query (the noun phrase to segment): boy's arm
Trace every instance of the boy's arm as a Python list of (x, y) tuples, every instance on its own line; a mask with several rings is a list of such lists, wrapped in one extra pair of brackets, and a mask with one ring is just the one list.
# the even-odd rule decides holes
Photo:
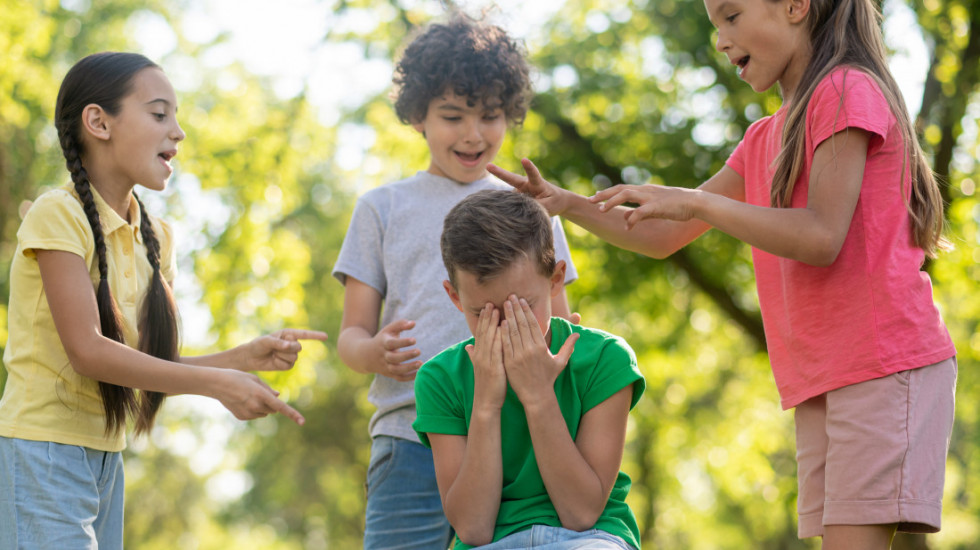
[(474, 378), (472, 414), (466, 436), (428, 433), (440, 495), (447, 518), (462, 542), (474, 546), (492, 543), (501, 499), (503, 479), (502, 468), (501, 408), (506, 397), (507, 382), (502, 359), (501, 335), (498, 325), (500, 312), (488, 303), (481, 312), (474, 343), (464, 347), (473, 364)]
[(563, 343), (557, 355), (552, 355), (530, 307), (524, 299), (512, 295), (504, 304), (505, 321), (501, 325), (504, 365), (508, 380), (524, 407), (535, 455), (543, 481), (563, 527), (577, 531), (592, 528), (605, 507), (619, 471), (625, 439), (627, 417), (632, 399), (632, 385), (624, 388), (589, 410), (583, 417), (575, 441), (570, 435), (553, 388), (558, 374), (566, 367), (579, 334), (574, 333)]
[(403, 349), (415, 344), (416, 340), (410, 337), (402, 338), (399, 334), (414, 327), (415, 321), (402, 319), (394, 321), (379, 331), (378, 327), (383, 297), (376, 289), (357, 279), (347, 276), (345, 284), (345, 293), (341, 331), (338, 337), (338, 353), (346, 365), (356, 372), (381, 374), (399, 381), (412, 381), (422, 362), (414, 359), (422, 353), (417, 349)]
[(631, 384), (588, 411), (582, 418), (576, 439), (572, 440), (556, 399), (525, 407), (534, 452), (543, 481), (564, 528), (578, 531), (592, 528), (606, 506), (620, 469), (626, 434), (627, 419), (632, 397)]

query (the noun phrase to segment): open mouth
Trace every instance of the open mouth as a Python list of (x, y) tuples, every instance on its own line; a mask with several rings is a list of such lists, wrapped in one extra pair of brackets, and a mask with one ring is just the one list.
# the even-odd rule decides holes
[(741, 76), (749, 62), (751, 56), (744, 56), (736, 61), (735, 63), (737, 66), (737, 72), (739, 76)]
[(474, 163), (478, 161), (484, 151), (480, 151), (471, 153), (467, 153), (459, 151), (454, 151), (455, 155), (464, 163)]

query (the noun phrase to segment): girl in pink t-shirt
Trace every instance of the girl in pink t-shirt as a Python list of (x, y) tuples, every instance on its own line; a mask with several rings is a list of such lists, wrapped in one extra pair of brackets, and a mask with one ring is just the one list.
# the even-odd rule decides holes
[(920, 269), (925, 258), (944, 248), (941, 194), (918, 143), (898, 87), (888, 69), (877, 9), (871, 0), (705, 0), (708, 16), (718, 31), (717, 47), (759, 93), (778, 83), (785, 103), (776, 113), (753, 124), (724, 167), (698, 188), (618, 185), (586, 198), (547, 183), (528, 159), (522, 162), (527, 178), (490, 166), (494, 174), (534, 197), (552, 213), (561, 215), (618, 246), (663, 259), (713, 227), (751, 244), (770, 358), (784, 409), (796, 407), (800, 537), (823, 536), (823, 548), (888, 548), (895, 531), (934, 532), (939, 530), (945, 459), (952, 425), (956, 370), (955, 350), (933, 300), (929, 276)]

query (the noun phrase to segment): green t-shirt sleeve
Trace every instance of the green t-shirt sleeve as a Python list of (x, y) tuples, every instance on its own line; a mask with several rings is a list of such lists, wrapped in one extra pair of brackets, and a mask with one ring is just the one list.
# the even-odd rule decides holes
[[(467, 425), (460, 389), (456, 386), (455, 379), (446, 368), (447, 363), (452, 365), (453, 347), (426, 363), (418, 372), (415, 380), (416, 408), (417, 416), (412, 426), (425, 446), (431, 447), (427, 433), (435, 433), (453, 435), (467, 435)], [(457, 346), (459, 352), (466, 353), (461, 346)]]
[(633, 384), (633, 390), (630, 408), (634, 407), (642, 395), (645, 389), (645, 379), (639, 370), (634, 352), (622, 338), (616, 337), (610, 337), (603, 342), (588, 386), (588, 390), (583, 400), (583, 410), (587, 411), (604, 401), (628, 385)]

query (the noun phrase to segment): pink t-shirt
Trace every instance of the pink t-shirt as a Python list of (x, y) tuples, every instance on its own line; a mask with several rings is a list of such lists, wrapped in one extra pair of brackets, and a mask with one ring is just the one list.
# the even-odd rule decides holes
[[(955, 355), (955, 349), (933, 300), (931, 280), (921, 269), (925, 253), (912, 242), (909, 216), (902, 196), (910, 193), (910, 170), (905, 162), (904, 183), (900, 183), (904, 151), (900, 130), (877, 83), (864, 72), (839, 67), (817, 86), (808, 106), (805, 142), (805, 166), (792, 195), (791, 208), (805, 208), (808, 194), (808, 176), (816, 146), (834, 134), (852, 126), (872, 133), (859, 199), (839, 256), (831, 266), (817, 267), (753, 249), (754, 266), (770, 358), (783, 409), (791, 408), (810, 398), (844, 386), (935, 363)], [(726, 163), (745, 179), (745, 202), (762, 206), (770, 206), (770, 188), (786, 113), (784, 108), (752, 125)]]

